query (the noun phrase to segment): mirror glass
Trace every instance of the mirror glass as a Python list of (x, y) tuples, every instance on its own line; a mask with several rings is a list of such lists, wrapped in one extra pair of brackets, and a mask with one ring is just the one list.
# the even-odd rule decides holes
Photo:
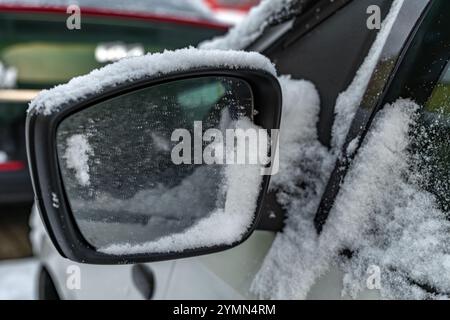
[(141, 89), (103, 101), (70, 115), (61, 122), (57, 130), (57, 149), (60, 169), (67, 198), (79, 229), (87, 241), (99, 251), (112, 254), (165, 253), (216, 245), (231, 244), (241, 239), (247, 232), (253, 221), (262, 180), (259, 164), (245, 162), (232, 164), (227, 157), (236, 154), (235, 145), (237, 138), (230, 145), (226, 139), (228, 131), (241, 127), (247, 129), (256, 127), (251, 122), (254, 111), (251, 87), (243, 80), (230, 77), (198, 77), (184, 80), (178, 80)]

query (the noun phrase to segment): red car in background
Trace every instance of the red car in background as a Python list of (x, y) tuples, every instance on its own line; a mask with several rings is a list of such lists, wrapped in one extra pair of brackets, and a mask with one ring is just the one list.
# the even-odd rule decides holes
[(85, 6), (81, 5), (81, 29), (70, 30), (65, 23), (71, 14), (67, 12), (67, 6), (63, 5), (64, 1), (51, 1), (44, 6), (38, 1), (21, 2), (22, 1), (0, 1), (0, 203), (12, 203), (33, 201), (33, 194), (26, 162), (25, 139), (25, 120), (28, 103), (41, 90), (66, 82), (73, 77), (87, 73), (96, 68), (125, 57), (195, 45), (204, 40), (223, 34), (228, 30), (228, 26), (209, 17), (207, 12), (194, 6), (187, 7), (188, 2), (183, 3), (174, 1), (152, 0), (144, 2), (134, 2), (125, 8), (101, 4), (97, 1), (84, 0)]
[(205, 2), (213, 12), (216, 19), (225, 22), (235, 24), (237, 23), (245, 17), (250, 9), (255, 6), (259, 4), (262, 0), (204, 0)]

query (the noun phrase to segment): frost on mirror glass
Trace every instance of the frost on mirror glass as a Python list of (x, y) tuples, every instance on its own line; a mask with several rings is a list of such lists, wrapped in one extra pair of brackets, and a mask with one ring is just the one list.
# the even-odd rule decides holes
[[(202, 77), (193, 79), (180, 80), (142, 89), (101, 102), (72, 115), (62, 121), (57, 130), (57, 147), (64, 187), (74, 216), (80, 230), (86, 240), (100, 251), (115, 254), (179, 251), (213, 245), (231, 244), (241, 239), (252, 224), (262, 181), (259, 164), (242, 164), (224, 165), (219, 158), (225, 158), (236, 151), (226, 143), (220, 150), (221, 140), (218, 136), (229, 129), (244, 128), (257, 128), (251, 121), (253, 113), (253, 99), (251, 89), (245, 81), (228, 77)], [(217, 158), (217, 162), (206, 161), (206, 154)], [(213, 129), (216, 135), (207, 135)]]

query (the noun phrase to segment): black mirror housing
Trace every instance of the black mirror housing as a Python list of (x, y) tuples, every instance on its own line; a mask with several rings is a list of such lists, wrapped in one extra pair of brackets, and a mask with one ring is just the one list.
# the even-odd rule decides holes
[[(205, 66), (191, 67), (181, 71), (173, 71), (165, 73), (145, 74), (112, 85), (106, 84), (100, 90), (96, 89), (90, 94), (82, 95), (76, 99), (70, 99), (58, 106), (51, 112), (44, 112), (46, 103), (52, 97), (51, 90), (33, 104), (28, 113), (26, 128), (27, 134), (27, 148), (30, 168), (37, 206), (44, 224), (53, 243), (61, 255), (71, 260), (82, 263), (101, 264), (113, 264), (140, 263), (190, 257), (222, 251), (233, 247), (245, 241), (254, 231), (259, 219), (259, 215), (264, 197), (267, 192), (270, 176), (263, 176), (253, 221), (251, 225), (241, 239), (230, 244), (205, 246), (178, 251), (158, 252), (145, 252), (125, 254), (110, 254), (98, 251), (84, 236), (75, 218), (64, 183), (62, 172), (58, 156), (57, 137), (57, 130), (62, 121), (94, 105), (143, 89), (182, 80), (206, 77), (224, 77), (240, 79), (249, 85), (252, 92), (255, 110), (253, 121), (256, 125), (265, 129), (279, 129), (280, 124), (282, 99), (280, 86), (275, 76), (271, 73), (261, 68), (247, 68), (243, 66)], [(70, 96), (72, 92), (66, 92)]]

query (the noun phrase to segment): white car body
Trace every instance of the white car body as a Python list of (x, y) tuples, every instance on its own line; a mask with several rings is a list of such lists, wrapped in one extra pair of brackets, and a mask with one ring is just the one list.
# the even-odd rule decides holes
[[(153, 272), (155, 285), (153, 299), (211, 299), (232, 300), (255, 299), (250, 290), (251, 283), (272, 243), (275, 237), (273, 232), (257, 231), (245, 242), (239, 246), (223, 252), (199, 257), (145, 264), (148, 269)], [(63, 299), (144, 299), (143, 295), (136, 286), (132, 278), (133, 265), (120, 265), (114, 266), (79, 264), (61, 257), (49, 239), (36, 208), (34, 208), (31, 218), (32, 233), (31, 238), (35, 255), (39, 257), (43, 267), (49, 272), (57, 288), (59, 296)], [(338, 269), (332, 269), (316, 283), (310, 291), (307, 299), (339, 299), (346, 298), (341, 295), (343, 279), (343, 275)], [(67, 284), (71, 274), (71, 266), (78, 266), (80, 273), (80, 288), (73, 288)], [(380, 299), (379, 290), (367, 290), (358, 295), (358, 299)]]

